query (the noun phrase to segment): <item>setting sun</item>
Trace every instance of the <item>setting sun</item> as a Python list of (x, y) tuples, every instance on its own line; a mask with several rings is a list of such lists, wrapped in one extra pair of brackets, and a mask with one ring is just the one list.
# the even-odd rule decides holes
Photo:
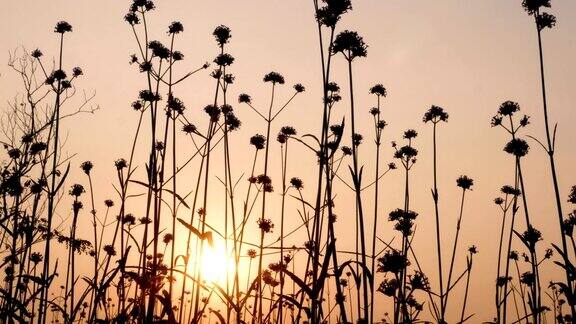
[(204, 245), (204, 249), (201, 261), (201, 269), (204, 280), (211, 283), (221, 283), (225, 282), (227, 273), (230, 274), (234, 271), (234, 261), (228, 257), (225, 249), (223, 243), (215, 243), (214, 246)]

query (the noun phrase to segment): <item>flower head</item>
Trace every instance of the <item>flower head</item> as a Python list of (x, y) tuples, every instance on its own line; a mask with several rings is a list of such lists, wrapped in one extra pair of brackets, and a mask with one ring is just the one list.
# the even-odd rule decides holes
[(37, 59), (41, 57), (44, 54), (38, 49), (36, 49), (32, 51), (31, 54), (32, 57)]
[(498, 113), (503, 116), (509, 116), (513, 115), (516, 112), (520, 110), (519, 104), (515, 102), (511, 101), (507, 101), (503, 103), (502, 103), (499, 108)]
[(73, 184), (69, 192), (70, 195), (76, 197), (76, 198), (83, 194), (85, 191), (83, 186), (79, 184)]
[(214, 59), (214, 63), (215, 63), (220, 66), (229, 66), (234, 63), (234, 58), (232, 55), (225, 53), (221, 54), (220, 54)]
[(305, 91), (305, 88), (302, 84), (298, 83), (293, 86), (293, 87), (297, 93), (301, 93)]
[(182, 23), (177, 21), (173, 21), (169, 26), (168, 34), (177, 34), (181, 32), (183, 32), (184, 29)]
[(551, 7), (550, 0), (523, 0), (522, 3), (523, 8), (531, 15), (539, 11), (541, 7), (548, 7), (549, 9), (550, 5)]
[(124, 16), (124, 20), (130, 24), (132, 26), (140, 23), (140, 20), (136, 13), (132, 11), (130, 11)]
[(432, 105), (430, 109), (424, 114), (423, 120), (425, 123), (430, 122), (437, 123), (441, 121), (447, 122), (449, 115), (444, 110), (444, 109), (438, 106)]
[(258, 150), (264, 149), (266, 140), (266, 137), (262, 135), (258, 134), (256, 134), (250, 138), (250, 144), (254, 146)]
[(231, 37), (231, 30), (227, 27), (223, 25), (219, 25), (221, 26), (216, 27), (213, 33), (214, 36), (218, 44), (218, 45), (222, 46), (227, 43)]
[(171, 94), (169, 94), (167, 102), (167, 108), (168, 112), (174, 112), (177, 114), (182, 114), (185, 108), (184, 104), (180, 99), (175, 97)]
[(265, 233), (271, 233), (273, 228), (274, 228), (274, 225), (270, 219), (260, 218), (257, 222), (260, 229)]
[(170, 56), (170, 50), (161, 43), (158, 41), (153, 40), (155, 41), (150, 41), (148, 44), (148, 48), (153, 51), (152, 52), (153, 56), (159, 57), (161, 59), (168, 59)]
[(568, 195), (569, 199), (568, 202), (571, 202), (572, 204), (576, 204), (576, 186), (572, 186), (569, 196)]
[(470, 189), (473, 185), (473, 179), (470, 178), (464, 175), (462, 175), (456, 180), (457, 184), (457, 186), (465, 190), (470, 190)]
[(90, 174), (90, 172), (93, 167), (93, 163), (90, 161), (86, 161), (81, 164), (81, 168), (86, 174)]
[(54, 32), (58, 33), (63, 34), (67, 32), (72, 32), (72, 26), (67, 22), (65, 21), (61, 21), (56, 24)]
[(291, 186), (298, 190), (301, 190), (303, 188), (303, 184), (302, 180), (296, 177), (292, 177), (290, 181)]
[(244, 93), (239, 95), (238, 100), (239, 103), (245, 103), (250, 104), (251, 102), (251, 97), (247, 94)]
[(382, 84), (376, 84), (370, 88), (370, 93), (373, 94), (374, 94), (380, 97), (386, 97), (387, 93), (386, 89), (385, 88)]
[(529, 146), (528, 144), (525, 140), (517, 138), (514, 138), (508, 142), (504, 148), (504, 151), (517, 157), (522, 157), (526, 155), (527, 154), (529, 150)]
[(417, 137), (418, 133), (413, 129), (409, 129), (405, 131), (403, 136), (405, 139), (409, 139), (409, 140), (414, 138)]
[(344, 30), (335, 37), (331, 50), (332, 54), (341, 53), (345, 56), (347, 60), (352, 60), (357, 57), (367, 57), (367, 46), (364, 42), (362, 37), (357, 34), (359, 33), (352, 31)]
[(410, 265), (410, 261), (403, 254), (396, 250), (388, 250), (383, 256), (378, 259), (378, 272), (385, 272), (383, 273), (389, 272), (395, 274), (397, 274)]
[(536, 22), (537, 26), (540, 31), (546, 28), (553, 28), (556, 24), (556, 17), (553, 15), (543, 12), (545, 13), (540, 13), (536, 18)]
[(273, 71), (265, 75), (263, 79), (264, 82), (271, 82), (274, 84), (278, 83), (279, 84), (284, 84), (285, 82), (284, 77), (280, 74), (276, 72)]
[(337, 23), (342, 15), (348, 11), (352, 9), (351, 0), (325, 0), (326, 5), (320, 8), (316, 12), (316, 18), (319, 23), (324, 26), (334, 28)]

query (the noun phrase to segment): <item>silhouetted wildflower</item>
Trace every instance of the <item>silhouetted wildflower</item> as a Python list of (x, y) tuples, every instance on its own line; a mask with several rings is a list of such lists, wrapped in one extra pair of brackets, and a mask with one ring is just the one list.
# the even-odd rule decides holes
[(44, 54), (38, 49), (36, 49), (32, 51), (31, 54), (32, 57), (37, 59), (41, 57)]
[(546, 28), (551, 28), (555, 26), (556, 24), (556, 17), (553, 15), (543, 12), (545, 13), (540, 13), (536, 18), (536, 22), (538, 30), (542, 30)]
[(231, 74), (227, 73), (229, 74), (224, 74), (223, 79), (225, 83), (229, 84), (233, 84), (235, 80), (235, 76)]
[(69, 82), (71, 81), (63, 80), (61, 83), (61, 88), (64, 89), (68, 89), (72, 87), (71, 83)]
[(265, 75), (263, 79), (264, 82), (271, 82), (274, 84), (278, 83), (279, 84), (284, 84), (285, 82), (284, 77), (280, 74), (276, 72), (273, 71)]
[(136, 219), (134, 215), (129, 213), (129, 214), (124, 215), (122, 219), (122, 223), (127, 225), (131, 226), (135, 225), (136, 221)]
[(425, 274), (419, 271), (415, 271), (414, 275), (410, 276), (409, 280), (412, 290), (421, 290), (428, 291), (430, 288), (429, 281)]
[(316, 18), (319, 23), (327, 27), (334, 28), (337, 23), (342, 15), (348, 11), (352, 9), (351, 2), (350, 0), (325, 0), (326, 5), (320, 8), (316, 12)]
[(85, 191), (83, 186), (79, 184), (74, 184), (69, 191), (69, 194), (72, 196), (78, 197), (82, 195)]
[(292, 177), (290, 181), (291, 186), (298, 190), (301, 190), (303, 187), (303, 181), (300, 179), (296, 177)]
[(386, 89), (385, 88), (382, 84), (376, 84), (370, 88), (370, 93), (379, 96), (386, 97), (387, 93)]
[(516, 112), (520, 110), (519, 104), (515, 102), (511, 101), (507, 101), (503, 103), (502, 103), (499, 108), (498, 113), (503, 116), (509, 116), (513, 115)]
[(424, 114), (423, 120), (425, 123), (430, 122), (437, 123), (441, 121), (447, 122), (449, 115), (444, 110), (444, 109), (438, 106), (432, 105), (430, 109)]
[(297, 134), (297, 133), (294, 127), (289, 126), (285, 126), (281, 128), (280, 132), (285, 135), (288, 136), (293, 136)]
[(494, 203), (497, 205), (502, 205), (504, 203), (504, 199), (500, 197), (498, 197), (494, 199)]
[(506, 285), (506, 284), (512, 280), (512, 277), (509, 277), (501, 276), (496, 279), (496, 284), (498, 287), (502, 287)]
[(413, 129), (409, 129), (405, 131), (403, 137), (406, 139), (412, 139), (417, 137), (418, 133)]
[(502, 123), (502, 117), (498, 115), (497, 116), (493, 116), (491, 120), (491, 126), (493, 127), (500, 126)]
[(247, 251), (247, 255), (252, 259), (256, 258), (257, 254), (256, 250), (252, 249), (250, 249)]
[(550, 7), (550, 0), (523, 0), (522, 3), (523, 8), (531, 15), (535, 13), (540, 10), (541, 7)]
[(258, 150), (264, 149), (266, 140), (265, 136), (258, 134), (256, 134), (250, 138), (250, 144), (254, 146)]
[(528, 152), (529, 150), (529, 146), (527, 142), (525, 140), (517, 138), (515, 138), (509, 141), (504, 148), (504, 151), (517, 157), (521, 157), (525, 156)]
[(520, 278), (520, 282), (524, 284), (529, 286), (533, 284), (535, 280), (535, 276), (532, 272), (528, 271), (522, 274)]
[(396, 164), (391, 162), (392, 163), (388, 163), (388, 168), (391, 170), (395, 170), (397, 168)]
[(572, 236), (574, 232), (574, 228), (576, 225), (576, 210), (569, 214), (567, 219), (564, 219), (562, 226), (562, 230), (565, 236)]
[(163, 241), (165, 244), (169, 244), (173, 239), (173, 235), (169, 233), (168, 233), (163, 236)]
[(222, 53), (224, 54), (220, 54), (214, 59), (214, 63), (215, 63), (220, 66), (230, 66), (234, 61), (234, 57), (231, 55), (227, 53)]
[(140, 72), (145, 73), (143, 72), (148, 72), (152, 71), (153, 66), (151, 61), (146, 61), (139, 64), (139, 68)]
[(93, 167), (93, 165), (91, 161), (86, 161), (81, 164), (81, 168), (86, 174), (90, 174), (90, 172)]
[(107, 255), (111, 256), (115, 256), (116, 255), (116, 251), (114, 247), (111, 245), (105, 245), (103, 248), (103, 249), (107, 254)]
[(39, 153), (47, 149), (47, 144), (43, 142), (36, 142), (32, 144), (31, 143), (30, 150), (29, 148), (31, 154), (34, 155)]
[(151, 224), (152, 222), (152, 220), (148, 217), (143, 217), (139, 218), (139, 220), (140, 224), (147, 225), (147, 224)]
[(372, 107), (374, 108), (371, 108), (369, 112), (370, 112), (371, 115), (375, 116), (379, 114), (380, 112), (380, 110), (376, 107)]
[(56, 80), (62, 80), (66, 79), (67, 75), (66, 74), (63, 70), (59, 69), (57, 70), (56, 70), (52, 73), (52, 77)]
[(178, 114), (182, 114), (185, 108), (184, 104), (180, 99), (175, 97), (171, 94), (168, 95), (167, 104), (167, 108), (169, 112), (174, 112)]
[(72, 71), (73, 71), (73, 76), (75, 77), (79, 77), (79, 76), (83, 75), (83, 70), (79, 67), (74, 67)]
[(176, 61), (180, 61), (184, 59), (184, 54), (179, 51), (173, 51), (171, 55), (173, 60)]
[(246, 103), (250, 104), (251, 102), (251, 97), (247, 94), (244, 93), (239, 95), (238, 100), (239, 103)]
[(305, 91), (305, 87), (302, 84), (298, 83), (299, 84), (295, 84), (293, 87), (297, 93), (301, 93)]
[(387, 296), (391, 297), (395, 296), (396, 292), (399, 287), (399, 283), (396, 279), (392, 278), (393, 279), (384, 279), (382, 283), (379, 286), (377, 290), (383, 294)]
[(378, 129), (384, 129), (387, 125), (386, 121), (382, 120), (380, 120), (376, 123), (378, 124), (376, 125)]
[(270, 233), (274, 227), (274, 225), (270, 219), (261, 218), (259, 219), (258, 219), (257, 223), (260, 229), (265, 233)]
[(276, 279), (274, 279), (270, 271), (268, 270), (264, 270), (262, 273), (262, 281), (266, 284), (272, 286), (270, 287), (275, 287), (280, 284), (279, 283)]
[(218, 120), (221, 112), (219, 108), (219, 107), (212, 105), (208, 105), (204, 107), (204, 111), (210, 116), (211, 120), (215, 122), (216, 121)]
[(112, 207), (114, 206), (114, 202), (112, 200), (108, 199), (104, 201), (104, 204), (108, 207)]
[(128, 165), (127, 161), (125, 159), (121, 158), (115, 161), (115, 166), (117, 170), (121, 170), (127, 167)]
[(361, 134), (355, 133), (352, 137), (353, 144), (356, 146), (358, 146), (362, 143), (363, 137)]
[(232, 113), (228, 113), (226, 116), (226, 124), (228, 128), (229, 131), (233, 131), (241, 127), (241, 121)]
[(378, 266), (377, 271), (380, 272), (385, 272), (383, 273), (389, 272), (395, 274), (399, 273), (408, 266), (410, 265), (410, 261), (399, 251), (395, 250), (387, 250), (383, 256), (378, 259)]
[(343, 128), (342, 125), (336, 124), (330, 126), (330, 129), (334, 135), (339, 136), (341, 136), (343, 132)]
[(520, 119), (519, 124), (520, 126), (525, 127), (530, 123), (529, 120), (530, 117), (526, 115), (525, 115)]
[(64, 21), (61, 21), (56, 24), (54, 32), (63, 34), (67, 32), (72, 32), (72, 27), (68, 22)]
[(473, 179), (470, 178), (464, 175), (462, 176), (461, 176), (456, 180), (458, 188), (459, 187), (460, 187), (465, 190), (470, 190), (473, 184)]
[(410, 146), (403, 146), (395, 152), (394, 156), (395, 158), (409, 160), (417, 156), (418, 152), (416, 149)]
[(542, 238), (541, 232), (530, 225), (529, 225), (527, 229), (522, 235), (522, 237), (527, 245), (528, 248), (532, 251), (534, 251), (537, 242), (541, 240)]
[(346, 146), (342, 146), (341, 149), (344, 155), (352, 155), (352, 149), (350, 147)]
[(507, 195), (518, 196), (521, 194), (521, 191), (509, 185), (505, 185), (501, 188), (501, 192)]
[(359, 36), (357, 32), (346, 30), (344, 30), (337, 35), (334, 40), (331, 50), (333, 54), (341, 53), (350, 61), (357, 57), (365, 57), (367, 54), (367, 46), (364, 42), (361, 36)]
[(182, 130), (183, 132), (188, 134), (195, 133), (197, 130), (196, 126), (190, 123), (188, 123), (183, 125)]
[(152, 52), (153, 56), (157, 56), (161, 59), (168, 59), (170, 56), (170, 52), (168, 48), (158, 41), (154, 40), (155, 41), (150, 41), (148, 44), (148, 48), (153, 51)]
[(33, 252), (30, 256), (30, 261), (34, 263), (34, 264), (38, 264), (38, 263), (42, 262), (43, 258), (43, 256), (41, 254), (37, 252)]
[(510, 251), (508, 258), (515, 261), (518, 261), (519, 257), (517, 252), (513, 250), (514, 251)]
[(231, 30), (227, 27), (223, 25), (219, 25), (221, 26), (216, 27), (213, 33), (214, 36), (217, 42), (220, 46), (222, 46), (227, 43), (231, 37)]
[(137, 111), (141, 110), (143, 107), (142, 103), (139, 101), (134, 101), (131, 105), (132, 108)]
[(476, 246), (474, 245), (473, 245), (468, 248), (468, 252), (471, 254), (477, 254), (478, 252), (478, 250)]
[(139, 93), (139, 98), (144, 101), (153, 102), (161, 100), (161, 98), (159, 94), (151, 91), (149, 90), (141, 90)]
[(20, 157), (21, 153), (19, 149), (17, 148), (13, 148), (9, 150), (8, 149), (8, 154), (11, 159), (18, 159)]
[(568, 202), (571, 202), (572, 204), (576, 204), (576, 186), (572, 186), (572, 187), (569, 194), (568, 199), (569, 197)]
[(182, 23), (177, 21), (173, 21), (169, 26), (168, 34), (177, 34), (181, 32), (183, 32), (184, 29)]
[(135, 25), (140, 23), (140, 20), (138, 16), (135, 12), (129, 12), (124, 16), (124, 20), (130, 24), (131, 25)]

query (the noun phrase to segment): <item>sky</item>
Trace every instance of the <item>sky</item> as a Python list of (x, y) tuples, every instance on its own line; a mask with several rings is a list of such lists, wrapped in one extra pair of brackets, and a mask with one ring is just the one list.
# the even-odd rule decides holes
[[(464, 173), (475, 180), (474, 189), (467, 196), (462, 227), (462, 250), (474, 243), (480, 251), (475, 260), (469, 307), (478, 322), (491, 319), (494, 313), (493, 293), (500, 213), (492, 201), (497, 195), (500, 187), (513, 181), (513, 159), (501, 150), (508, 139), (503, 130), (490, 128), (490, 119), (505, 100), (517, 101), (532, 122), (525, 134), (544, 139), (536, 32), (532, 18), (523, 11), (520, 1), (484, 0), (355, 0), (354, 10), (342, 19), (338, 28), (358, 31), (368, 45), (368, 56), (354, 62), (354, 71), (358, 125), (366, 139), (359, 151), (367, 174), (374, 175), (374, 148), (369, 110), (376, 102), (367, 92), (372, 84), (383, 83), (389, 92), (383, 103), (383, 117), (389, 125), (383, 135), (382, 161), (392, 161), (393, 151), (388, 142), (401, 139), (404, 129), (413, 128), (421, 134), (414, 142), (420, 153), (413, 172), (412, 208), (420, 213), (415, 248), (423, 264), (432, 265), (435, 259), (432, 247), (434, 233), (433, 206), (430, 190), (432, 184), (431, 127), (421, 121), (424, 113), (432, 104), (442, 106), (450, 115), (450, 121), (439, 129), (439, 182), (444, 244), (447, 252), (454, 233), (460, 197), (454, 180)], [(22, 0), (4, 2), (0, 22), (0, 106), (2, 110), (21, 89), (16, 74), (6, 65), (13, 50), (41, 48), (46, 56), (55, 56), (58, 43), (52, 28), (58, 20), (67, 20), (75, 30), (65, 38), (65, 67), (81, 66), (86, 74), (76, 86), (96, 96), (92, 102), (100, 108), (93, 114), (83, 114), (64, 124), (67, 134), (67, 150), (77, 165), (89, 158), (96, 166), (95, 188), (102, 200), (112, 193), (113, 161), (128, 154), (138, 115), (129, 106), (145, 83), (136, 67), (128, 64), (130, 56), (137, 48), (130, 28), (123, 20), (129, 1), (105, 0), (94, 2), (67, 0), (38, 1)], [(157, 1), (157, 8), (150, 21), (152, 33), (160, 40), (167, 40), (167, 26), (174, 20), (182, 21), (185, 30), (176, 45), (185, 55), (182, 74), (212, 60), (218, 50), (212, 36), (213, 29), (221, 23), (231, 28), (233, 37), (228, 50), (236, 59), (232, 69), (237, 79), (231, 90), (232, 97), (244, 92), (251, 94), (257, 107), (266, 108), (270, 91), (261, 79), (269, 71), (279, 71), (288, 82), (278, 93), (281, 102), (291, 95), (290, 85), (297, 82), (306, 85), (307, 91), (296, 99), (273, 126), (273, 134), (283, 125), (292, 125), (302, 134), (319, 132), (321, 116), (321, 69), (312, 1), (249, 0), (189, 1)], [(576, 139), (575, 123), (576, 33), (576, 1), (554, 0), (550, 11), (559, 19), (556, 28), (542, 32), (551, 121), (558, 124), (556, 147), (560, 188), (564, 201), (571, 186), (576, 184), (574, 143)], [(524, 163), (530, 209), (537, 227), (543, 232), (546, 247), (559, 239), (547, 154), (531, 140), (531, 151)], [(248, 171), (252, 156), (244, 153), (251, 135), (265, 131), (263, 122), (246, 106), (234, 105), (243, 125), (233, 142), (237, 178)], [(205, 71), (189, 79), (177, 91), (192, 119), (210, 100), (213, 88)], [(380, 201), (382, 237), (393, 237), (392, 225), (385, 221), (387, 212), (402, 205), (402, 172), (395, 172), (383, 177)], [(314, 184), (306, 185), (306, 179), (314, 177), (315, 159), (310, 153), (294, 144), (295, 157), (289, 164), (289, 174), (305, 180), (305, 194), (312, 198)], [(340, 217), (335, 229), (343, 234), (354, 224), (350, 193), (341, 187), (337, 192), (336, 212)], [(336, 57), (334, 80), (345, 86), (347, 81), (346, 66), (343, 57)], [(344, 90), (338, 113), (342, 116), (348, 113), (348, 92)], [(273, 177), (279, 177), (278, 146), (272, 156)], [(558, 268), (544, 265), (546, 281), (558, 275)], [(353, 249), (353, 242), (344, 239), (340, 249)], [(184, 152), (192, 144), (181, 141), (180, 148)], [(370, 191), (365, 198), (368, 206), (373, 199)], [(434, 267), (429, 267), (429, 276), (435, 280)], [(294, 237), (294, 244), (302, 244), (302, 237)], [(192, 186), (192, 181), (183, 180), (183, 186)], [(566, 203), (564, 211), (575, 208)]]

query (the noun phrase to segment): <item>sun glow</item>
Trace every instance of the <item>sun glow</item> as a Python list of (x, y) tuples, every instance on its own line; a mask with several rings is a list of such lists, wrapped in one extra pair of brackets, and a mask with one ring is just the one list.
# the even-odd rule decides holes
[(224, 245), (215, 243), (214, 246), (205, 245), (201, 260), (201, 270), (203, 278), (207, 281), (215, 283), (218, 282), (225, 282), (226, 278), (226, 274), (232, 275), (234, 271), (234, 263), (233, 258), (227, 255)]

